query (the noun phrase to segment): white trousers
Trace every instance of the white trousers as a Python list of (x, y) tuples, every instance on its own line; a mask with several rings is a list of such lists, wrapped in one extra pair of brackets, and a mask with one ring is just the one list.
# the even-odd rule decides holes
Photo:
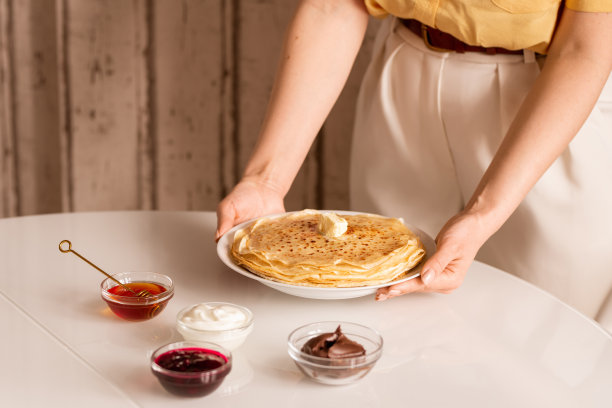
[[(358, 101), (351, 161), (351, 206), (354, 210), (373, 212), (403, 218), (435, 237), (447, 220), (463, 208), (493, 157), (521, 103), (539, 74), (539, 66), (520, 55), (490, 55), (478, 53), (444, 53), (428, 49), (420, 38), (391, 18), (384, 22), (375, 44), (372, 61), (365, 75)], [(551, 166), (500, 230), (489, 239), (478, 254), (477, 259), (514, 274), (548, 291), (589, 316), (612, 320), (612, 299), (608, 310), (606, 304), (612, 285), (612, 79), (607, 85), (590, 117), (562, 155)]]

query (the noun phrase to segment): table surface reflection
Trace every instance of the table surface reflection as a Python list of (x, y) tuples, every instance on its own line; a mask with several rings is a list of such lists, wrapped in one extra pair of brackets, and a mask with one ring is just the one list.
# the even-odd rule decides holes
[[(341, 406), (359, 407), (416, 406), (492, 407), (543, 406), (612, 406), (612, 338), (596, 324), (548, 294), (508, 274), (478, 262), (473, 264), (462, 287), (451, 295), (423, 294), (410, 295), (379, 303), (368, 297), (345, 300), (312, 300), (286, 295), (231, 271), (218, 260), (213, 235), (216, 220), (213, 212), (98, 212), (21, 217), (0, 220), (0, 316), (3, 326), (0, 343), (5, 364), (0, 373), (0, 401), (7, 406), (125, 406), (158, 407), (177, 406), (286, 407)], [(226, 301), (247, 306), (255, 314), (255, 328), (245, 344), (234, 353), (234, 369), (215, 393), (200, 399), (186, 399), (167, 394), (149, 370), (149, 357), (153, 350), (166, 343), (181, 339), (174, 327), (176, 313), (185, 306), (205, 301)], [(371, 373), (355, 385), (325, 386), (307, 380), (287, 355), (286, 335), (299, 325), (322, 320), (351, 321), (369, 326), (381, 332), (385, 342), (383, 355)], [(120, 320), (111, 313), (98, 294), (102, 275), (72, 255), (59, 253), (58, 244), (62, 239), (71, 239), (74, 249), (111, 273), (127, 271), (152, 271), (170, 275), (175, 281), (175, 296), (160, 316), (146, 322), (133, 323)]]

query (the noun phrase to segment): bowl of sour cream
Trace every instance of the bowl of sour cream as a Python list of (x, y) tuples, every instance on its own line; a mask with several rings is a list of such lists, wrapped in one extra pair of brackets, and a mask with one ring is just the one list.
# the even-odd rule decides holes
[(222, 302), (207, 302), (192, 305), (183, 309), (177, 314), (176, 325), (178, 331), (186, 341), (204, 341), (217, 344), (228, 350), (232, 351), (242, 345), (253, 329), (254, 325), (253, 316), (252, 312), (246, 307), (230, 303)]

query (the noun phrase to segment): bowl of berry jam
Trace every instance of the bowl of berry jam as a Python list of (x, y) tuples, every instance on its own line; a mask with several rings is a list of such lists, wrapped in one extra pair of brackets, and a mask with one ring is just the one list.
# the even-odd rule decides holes
[[(150, 319), (158, 315), (166, 306), (169, 300), (173, 297), (174, 291), (174, 285), (172, 279), (165, 275), (151, 272), (127, 272), (113, 275), (122, 285), (118, 284), (110, 278), (105, 279), (101, 284), (101, 294), (102, 298), (116, 315), (126, 320), (135, 321), (142, 321)], [(146, 295), (142, 295), (142, 291), (146, 291)]]
[(158, 379), (162, 386), (169, 392), (176, 395), (190, 397), (200, 397), (210, 394), (218, 388), (231, 370), (232, 364), (232, 357), (230, 352), (222, 347), (213, 343), (193, 341), (184, 341), (165, 345), (155, 350), (151, 357), (151, 368), (153, 373)]

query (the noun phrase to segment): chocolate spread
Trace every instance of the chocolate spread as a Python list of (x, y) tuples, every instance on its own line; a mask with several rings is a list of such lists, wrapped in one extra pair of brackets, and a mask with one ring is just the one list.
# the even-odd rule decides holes
[(320, 357), (334, 359), (351, 358), (365, 355), (365, 348), (360, 344), (347, 338), (341, 330), (341, 326), (338, 326), (334, 333), (325, 333), (312, 338), (305, 343), (301, 350), (303, 352), (310, 355)]

